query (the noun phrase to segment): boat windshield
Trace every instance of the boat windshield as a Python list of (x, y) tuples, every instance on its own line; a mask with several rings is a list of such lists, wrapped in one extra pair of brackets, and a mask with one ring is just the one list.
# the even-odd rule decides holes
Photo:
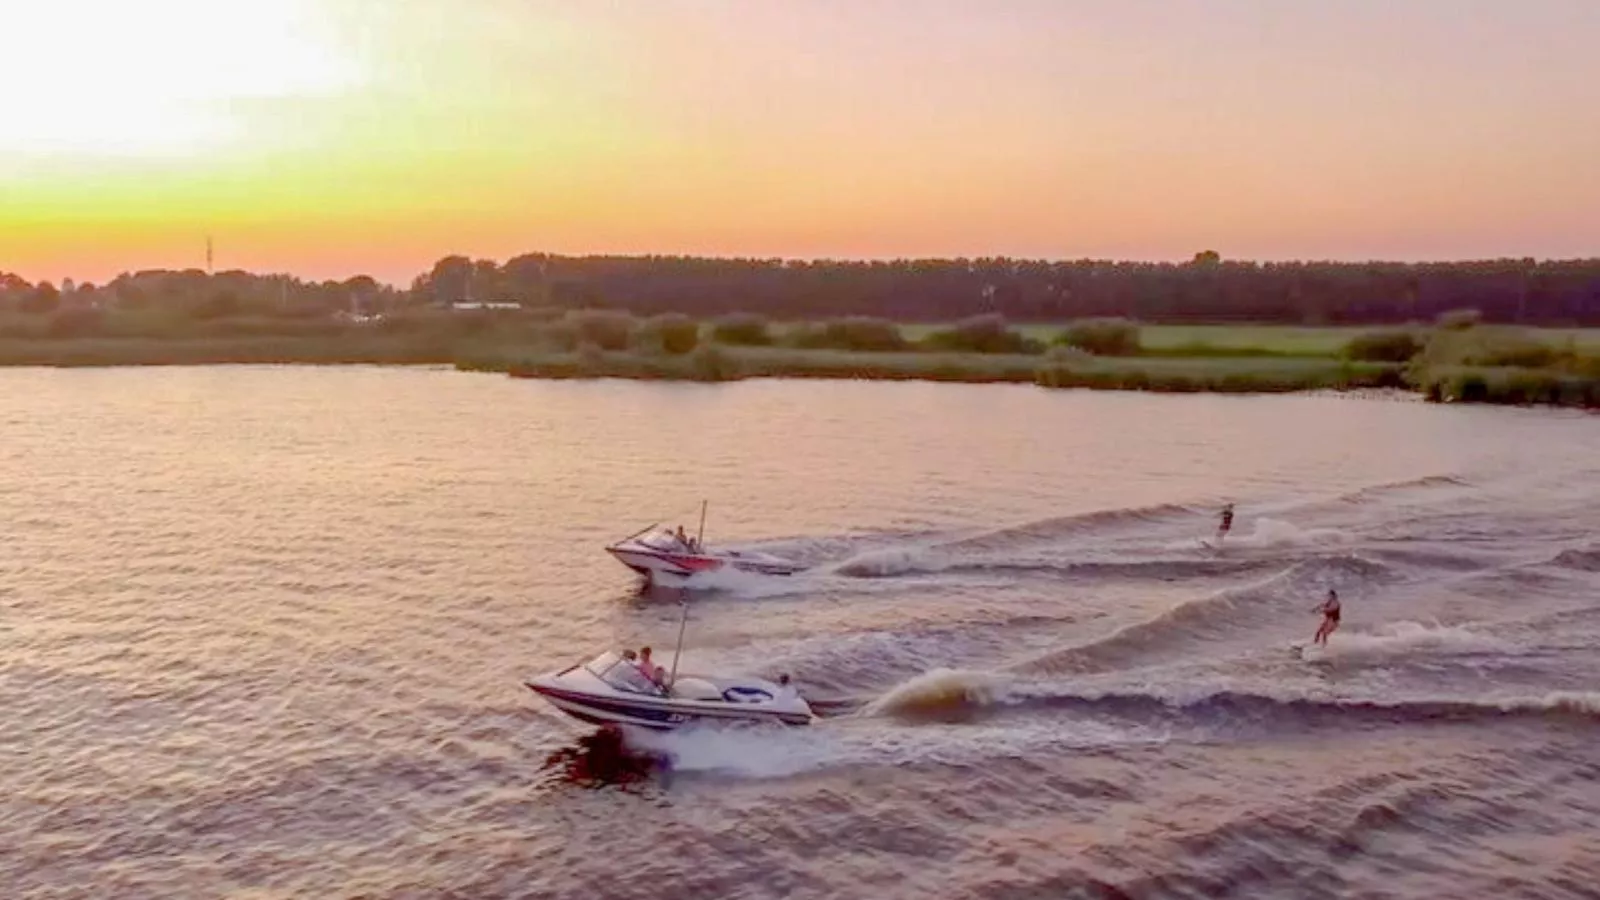
[(681, 552), (691, 549), (678, 539), (673, 532), (665, 530), (659, 530), (650, 533), (643, 537), (638, 539), (638, 543), (656, 550), (667, 552)]
[(661, 695), (663, 690), (645, 677), (635, 663), (625, 660), (615, 651), (607, 651), (585, 665), (590, 672), (612, 687), (626, 692), (654, 695)]

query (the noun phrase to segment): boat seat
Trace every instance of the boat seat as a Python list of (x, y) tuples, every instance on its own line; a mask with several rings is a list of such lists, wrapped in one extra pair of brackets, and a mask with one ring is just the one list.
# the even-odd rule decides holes
[(671, 696), (678, 699), (699, 700), (720, 700), (724, 699), (722, 692), (713, 684), (701, 678), (689, 677), (684, 677), (676, 680), (672, 685)]

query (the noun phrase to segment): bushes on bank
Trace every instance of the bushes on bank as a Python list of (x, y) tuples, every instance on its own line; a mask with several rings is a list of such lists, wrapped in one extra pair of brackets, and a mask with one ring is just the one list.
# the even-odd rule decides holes
[(105, 316), (104, 312), (98, 309), (86, 308), (59, 309), (51, 315), (45, 332), (49, 338), (77, 338), (91, 336), (101, 333), (104, 326)]
[(714, 319), (711, 331), (712, 339), (718, 343), (730, 345), (755, 346), (766, 346), (773, 343), (767, 320), (760, 315), (749, 313), (735, 313)]
[(1573, 340), (1561, 348), (1525, 329), (1513, 326), (1480, 325), (1446, 328), (1441, 324), (1408, 367), (1409, 382), (1431, 401), (1517, 405), (1544, 404), (1589, 407), (1600, 406), (1600, 358), (1580, 354)]
[(1341, 355), (1346, 359), (1356, 361), (1402, 363), (1408, 361), (1420, 352), (1424, 345), (1413, 332), (1402, 330), (1371, 331), (1354, 337), (1344, 347)]
[(1512, 326), (1477, 326), (1466, 328), (1436, 330), (1418, 356), (1418, 362), (1425, 367), (1450, 366), (1543, 368), (1554, 366), (1564, 361), (1565, 354), (1560, 349), (1520, 328)]
[(1098, 356), (1137, 356), (1141, 349), (1140, 331), (1137, 324), (1126, 319), (1114, 318), (1082, 319), (1069, 325), (1056, 339), (1055, 343), (1075, 347)]
[(578, 343), (591, 343), (602, 350), (621, 351), (628, 348), (637, 324), (633, 316), (623, 311), (587, 309), (569, 311), (564, 319), (575, 329)]
[(939, 351), (999, 354), (1026, 354), (1043, 352), (1042, 343), (1010, 329), (1004, 317), (998, 314), (985, 314), (960, 320), (952, 327), (931, 332), (920, 343), (924, 348)]
[(695, 378), (702, 381), (723, 381), (734, 380), (739, 377), (739, 367), (737, 361), (714, 342), (702, 345), (688, 358)]
[(1452, 368), (1427, 372), (1426, 380), (1417, 386), (1429, 401), (1513, 405), (1553, 405), (1592, 408), (1600, 407), (1600, 379), (1567, 375), (1552, 370)]
[(1052, 361), (1039, 365), (1034, 382), (1045, 387), (1152, 391), (1166, 393), (1210, 392), (1225, 393), (1281, 393), (1327, 389), (1338, 390), (1393, 387), (1399, 383), (1398, 373), (1390, 366), (1355, 365), (1267, 368), (1252, 370), (1233, 370), (1200, 366), (1185, 369), (1104, 367), (1091, 364), (1086, 366)]
[(887, 320), (870, 317), (849, 317), (841, 319), (830, 320), (819, 325), (801, 325), (785, 335), (785, 344), (802, 349), (834, 349), (867, 352), (889, 352), (907, 350), (910, 345), (896, 324)]
[(632, 341), (636, 350), (648, 353), (664, 353), (670, 355), (682, 355), (693, 351), (699, 343), (699, 324), (687, 316), (679, 313), (667, 313), (652, 317), (639, 324)]

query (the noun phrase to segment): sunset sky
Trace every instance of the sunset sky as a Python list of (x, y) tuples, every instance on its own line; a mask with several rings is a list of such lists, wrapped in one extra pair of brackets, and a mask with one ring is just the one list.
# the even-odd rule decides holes
[(0, 0), (0, 269), (35, 279), (105, 279), (127, 269), (203, 266), (206, 234), (215, 237), (217, 266), (340, 278), (363, 272), (402, 285), (447, 252), (500, 260), (529, 250), (805, 257), (1007, 256), (1183, 259), (1206, 247), (1233, 258), (1399, 259), (1600, 255), (1600, 2), (1592, 0), (548, 0)]

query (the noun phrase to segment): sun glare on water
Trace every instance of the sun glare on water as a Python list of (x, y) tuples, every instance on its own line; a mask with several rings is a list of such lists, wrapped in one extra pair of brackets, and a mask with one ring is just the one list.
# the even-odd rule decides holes
[(0, 0), (0, 30), (6, 35), (0, 65), (0, 158), (146, 158), (195, 156), (243, 138), (246, 115), (252, 104), (293, 98), (332, 95), (351, 88), (361, 73), (319, 26), (315, 0)]

